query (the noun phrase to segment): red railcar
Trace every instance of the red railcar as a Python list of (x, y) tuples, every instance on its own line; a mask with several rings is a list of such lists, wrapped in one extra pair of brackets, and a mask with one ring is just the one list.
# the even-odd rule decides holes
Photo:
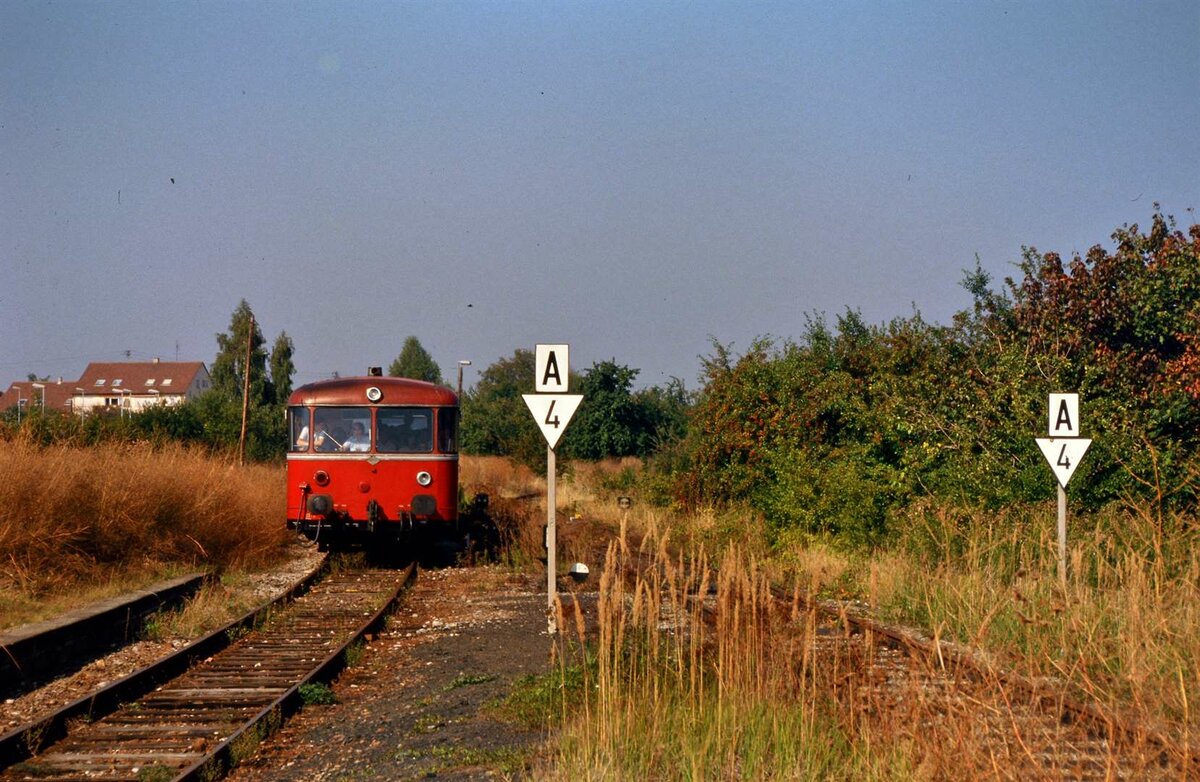
[(417, 532), (446, 538), (458, 532), (458, 398), (450, 389), (411, 379), (374, 376), (335, 379), (306, 385), (294, 391), (288, 399), (289, 447), (287, 477), (287, 523), (325, 548), (364, 542), (377, 538), (392, 541)]

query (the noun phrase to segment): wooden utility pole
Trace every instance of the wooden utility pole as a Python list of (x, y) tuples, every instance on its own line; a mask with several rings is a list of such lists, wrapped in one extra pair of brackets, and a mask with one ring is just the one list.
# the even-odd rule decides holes
[(242, 407), (241, 428), (239, 440), (239, 464), (244, 466), (245, 446), (247, 428), (250, 380), (250, 366), (255, 325), (254, 315), (250, 315), (246, 354), (244, 364), (243, 403)]

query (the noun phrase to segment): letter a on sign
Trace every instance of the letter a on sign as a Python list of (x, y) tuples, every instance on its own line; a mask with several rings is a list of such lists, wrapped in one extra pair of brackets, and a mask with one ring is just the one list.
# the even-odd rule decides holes
[(1079, 408), (1079, 395), (1075, 393), (1050, 393), (1049, 398), (1049, 434), (1050, 438), (1065, 437), (1079, 437), (1080, 433)]
[(535, 352), (535, 391), (541, 393), (565, 393), (568, 389), (569, 357), (567, 344), (537, 344)]

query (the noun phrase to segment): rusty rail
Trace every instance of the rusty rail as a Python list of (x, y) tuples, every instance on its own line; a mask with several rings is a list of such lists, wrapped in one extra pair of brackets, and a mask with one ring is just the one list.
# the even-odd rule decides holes
[[(1091, 726), (1101, 734), (1111, 738), (1123, 738), (1136, 743), (1144, 741), (1180, 764), (1190, 778), (1200, 779), (1200, 746), (1171, 738), (1165, 728), (1147, 723), (1134, 717), (1105, 709), (1097, 703), (1081, 701), (1071, 697), (1060, 684), (1036, 680), (1005, 667), (987, 653), (937, 638), (930, 638), (909, 628), (890, 625), (871, 618), (855, 607), (833, 600), (815, 600), (800, 594), (799, 603), (821, 615), (867, 636), (875, 636), (894, 648), (902, 648), (909, 656), (915, 652), (937, 662), (940, 668), (963, 670), (983, 681), (996, 682), (1024, 694), (1046, 711), (1052, 711), (1062, 724), (1078, 723)], [(774, 586), (772, 592), (774, 599), (790, 604), (796, 596)]]
[[(66, 705), (54, 712), (0, 736), (0, 770), (7, 769), (28, 759), (38, 751), (60, 741), (68, 735), (69, 726), (93, 722), (113, 713), (124, 704), (132, 702), (178, 676), (201, 661), (220, 653), (241, 636), (264, 623), (283, 606), (302, 595), (327, 573), (328, 560), (323, 560), (320, 565), (278, 597), (178, 651), (97, 691)], [(12, 778), (11, 770), (6, 776)]]
[(242, 759), (301, 706), (303, 686), (331, 679), (345, 665), (349, 647), (378, 626), (417, 572), (414, 564), (405, 571), (379, 570), (334, 572), (256, 629), (219, 651), (205, 656), (172, 680), (125, 703), (100, 720), (71, 726), (65, 737), (49, 746), (37, 732), (23, 734), (26, 750), (39, 750), (0, 776), (5, 781), (31, 777), (47, 780), (135, 780), (147, 778), (215, 780)]

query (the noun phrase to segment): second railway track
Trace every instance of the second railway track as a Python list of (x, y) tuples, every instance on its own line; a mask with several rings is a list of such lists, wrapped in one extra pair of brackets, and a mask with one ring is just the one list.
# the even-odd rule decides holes
[(178, 677), (95, 721), (76, 716), (63, 740), (41, 747), (36, 729), (22, 735), (30, 756), (0, 773), (0, 780), (78, 780), (215, 779), (254, 749), (259, 741), (302, 705), (301, 686), (329, 680), (344, 665), (348, 648), (379, 625), (417, 572), (414, 564), (406, 570), (345, 570), (332, 573), (274, 617), (224, 650), (203, 660)]

